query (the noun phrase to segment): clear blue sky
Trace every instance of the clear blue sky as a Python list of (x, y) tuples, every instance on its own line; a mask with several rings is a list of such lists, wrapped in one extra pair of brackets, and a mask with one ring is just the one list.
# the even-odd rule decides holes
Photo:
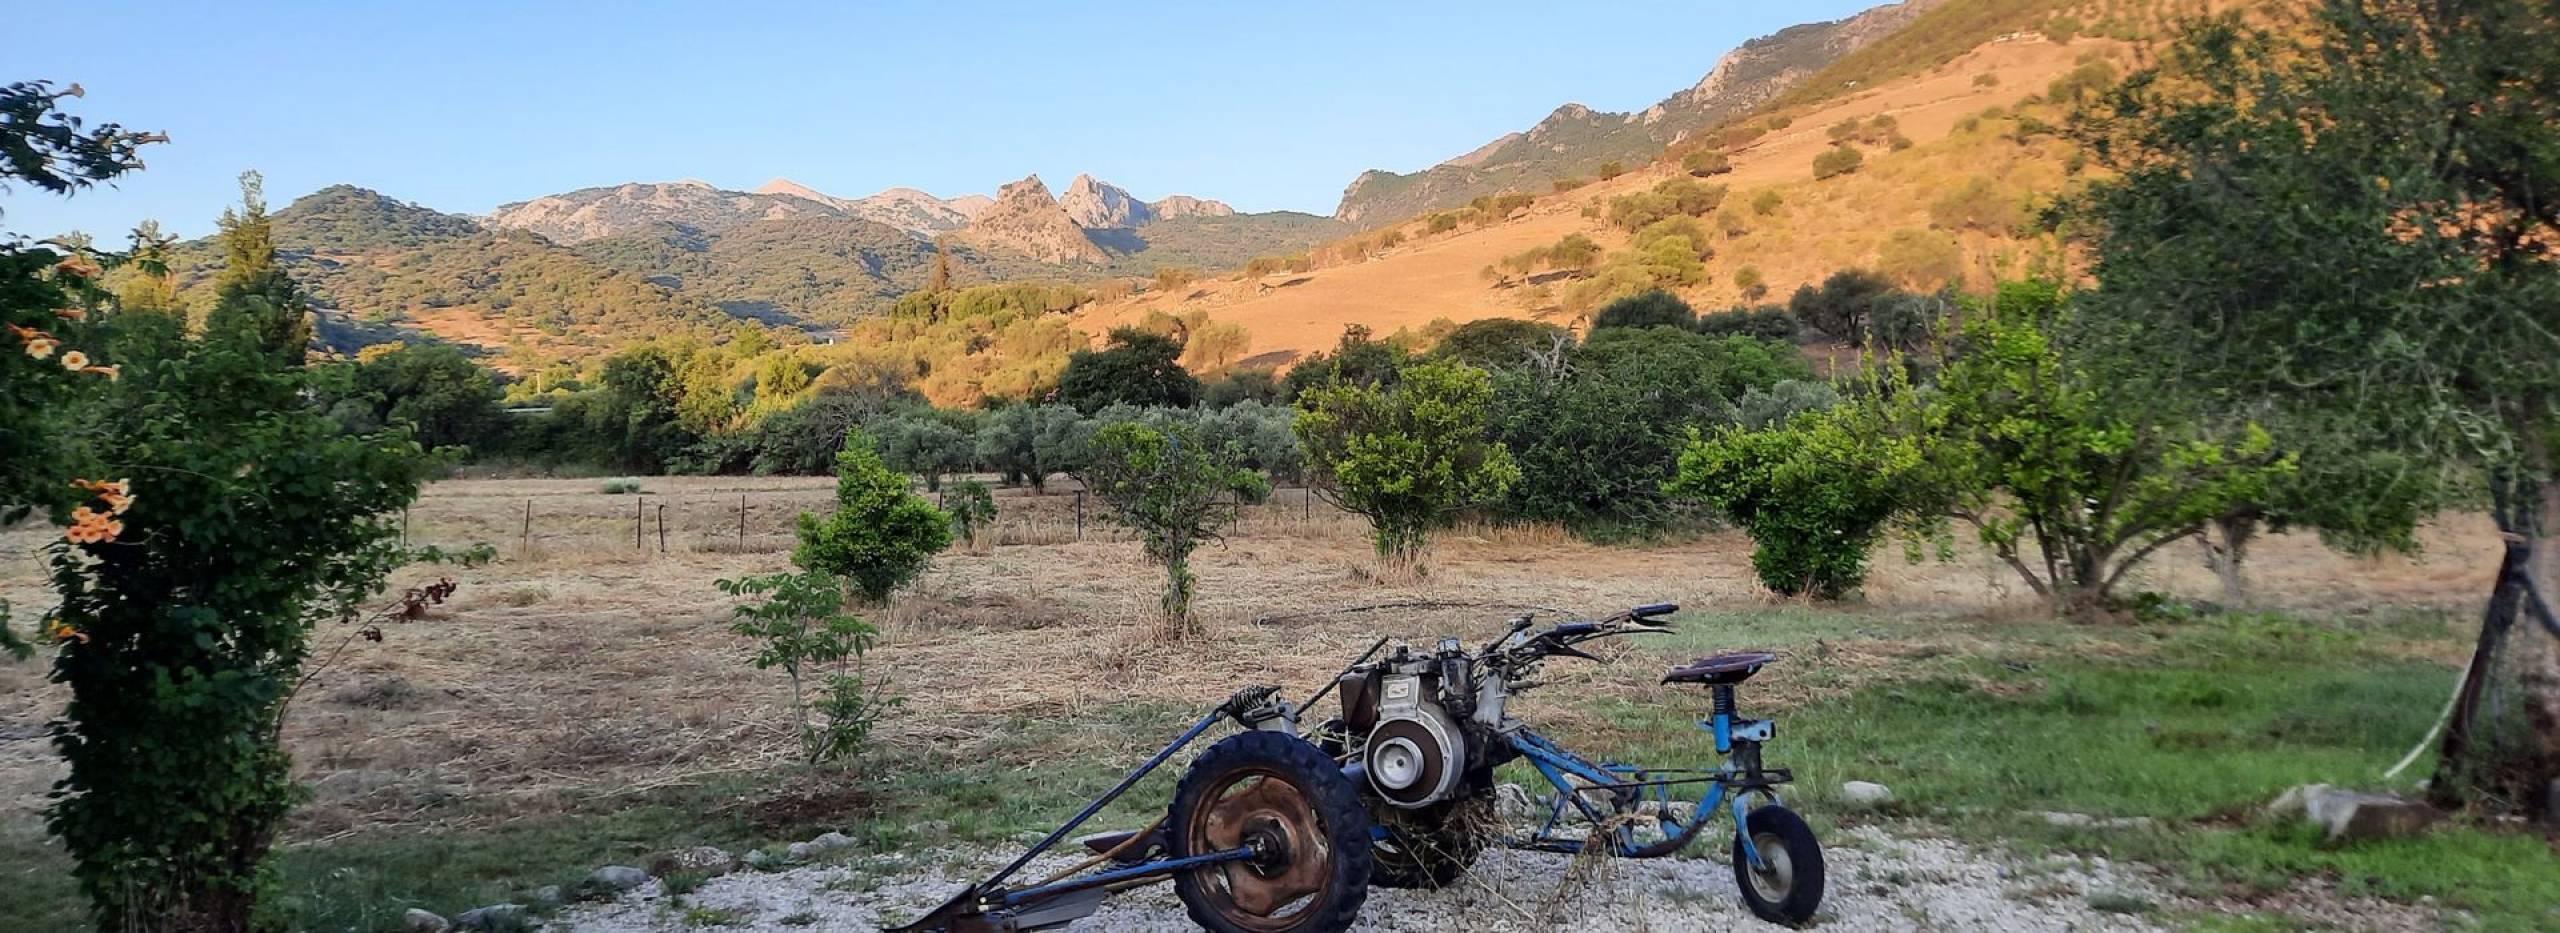
[(62, 201), (19, 185), (0, 195), (0, 227), (39, 236), (80, 228), (110, 239), (147, 217), (189, 237), (208, 232), (244, 169), (260, 170), (277, 205), (330, 183), (353, 183), (448, 212), (482, 213), (502, 203), (589, 186), (690, 177), (747, 189), (779, 175), (846, 197), (904, 184), (952, 197), (1039, 172), (1055, 189), (1085, 171), (1151, 199), (1175, 192), (1224, 199), (1243, 210), (1331, 211), (1344, 185), (1365, 168), (1416, 170), (1533, 123), (1567, 100), (1606, 110), (1636, 110), (1696, 81), (1733, 45), (1798, 22), (1840, 18), (1881, 0), (1340, 3), (755, 3), (338, 2), (108, 3), (83, 4), (51, 34), (12, 41), (0, 82), (41, 78), (85, 84), (77, 114), (170, 133), (175, 142), (148, 150), (148, 171)]

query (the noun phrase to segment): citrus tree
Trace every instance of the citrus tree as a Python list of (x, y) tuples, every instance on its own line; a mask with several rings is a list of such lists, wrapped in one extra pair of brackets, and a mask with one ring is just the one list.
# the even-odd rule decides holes
[(886, 467), (871, 436), (857, 428), (849, 431), (837, 458), (836, 510), (823, 518), (805, 511), (798, 516), (796, 530), (799, 543), (792, 556), (798, 566), (839, 576), (851, 591), (865, 601), (876, 605), (910, 582), (953, 540), (950, 517), (910, 490), (910, 478)]
[(1488, 422), (1493, 383), (1486, 371), (1447, 359), (1410, 364), (1390, 383), (1334, 382), (1309, 388), (1298, 396), (1301, 413), (1293, 428), (1306, 452), (1307, 470), (1317, 489), (1337, 506), (1364, 516), (1372, 527), (1375, 552), (1390, 576), (1419, 575), (1430, 531), (1447, 523), (1458, 510), (1498, 499), (1521, 475), (1507, 448), (1491, 437)]

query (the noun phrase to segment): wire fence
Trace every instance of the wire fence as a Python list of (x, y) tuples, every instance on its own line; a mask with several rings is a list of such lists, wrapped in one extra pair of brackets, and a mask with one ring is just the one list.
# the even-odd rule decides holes
[[(791, 548), (800, 514), (825, 515), (835, 508), (831, 486), (813, 484), (767, 488), (612, 492), (552, 492), (520, 495), (429, 496), (402, 513), (404, 541), (450, 547), (486, 542), (507, 557), (527, 558), (564, 553), (770, 552)], [(976, 548), (1131, 540), (1132, 532), (1110, 520), (1104, 505), (1073, 484), (1051, 483), (1047, 489), (1009, 488), (997, 491), (997, 516), (967, 545)], [(1306, 487), (1278, 488), (1259, 502), (1235, 502), (1233, 516), (1222, 533), (1230, 538), (1318, 533), (1347, 529), (1359, 520)], [(946, 493), (917, 487), (916, 493), (947, 507)]]

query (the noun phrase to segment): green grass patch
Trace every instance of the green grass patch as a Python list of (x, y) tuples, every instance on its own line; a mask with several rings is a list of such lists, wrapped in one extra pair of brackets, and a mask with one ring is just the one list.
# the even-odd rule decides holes
[[(2379, 788), (2379, 772), (2425, 734), (2458, 673), (2450, 667), (2412, 657), (2412, 648), (2461, 636), (2438, 616), (2367, 616), (2317, 624), (2264, 615), (2232, 615), (2161, 625), (2075, 629), (2026, 625), (1994, 651), (1922, 656), (1841, 698), (1782, 715), (1768, 761), (1794, 767), (1800, 781), (1789, 796), (1811, 819), (1854, 818), (1836, 796), (1842, 780), (1880, 781), (1896, 792), (1892, 812), (1928, 817), (1963, 838), (2149, 862), (2166, 870), (2181, 889), (2203, 896), (2279, 891), (2306, 877), (2330, 878), (2343, 891), (2412, 903), (2425, 896), (2474, 913), (2490, 928), (2560, 928), (2560, 858), (2542, 835), (2457, 822), (2413, 838), (2340, 846), (2326, 846), (2310, 828), (2260, 820), (2255, 811), (2287, 787), (2312, 782)], [(1647, 763), (1711, 765), (1712, 747), (1691, 723), (1705, 711), (1701, 708), (1605, 701), (1589, 705), (1638, 746), (1605, 753)], [(1754, 633), (1748, 616), (1715, 627), (1684, 619), (1699, 648), (1782, 645), (1778, 633)], [(2058, 826), (2043, 817), (2045, 810), (2154, 820), (2141, 827)], [(1815, 617), (1803, 626), (1832, 641), (1861, 635)], [(1742, 712), (1753, 714), (1749, 685), (1743, 687)]]

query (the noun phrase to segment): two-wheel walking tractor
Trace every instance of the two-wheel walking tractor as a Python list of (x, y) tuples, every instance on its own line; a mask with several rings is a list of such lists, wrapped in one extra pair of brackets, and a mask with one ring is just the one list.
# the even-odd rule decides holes
[[(1674, 667), (1662, 681), (1706, 688), (1713, 712), (1699, 723), (1724, 763), (1716, 768), (1649, 768), (1591, 760), (1534, 731), (1508, 709), (1550, 657), (1597, 659), (1575, 646), (1604, 637), (1672, 631), (1662, 620), (1678, 607), (1659, 603), (1596, 620), (1566, 621), (1534, 632), (1532, 616), (1516, 618), (1506, 633), (1476, 651), (1451, 638), (1426, 653), (1401, 644), (1381, 659), (1382, 638), (1304, 705), (1284, 701), (1270, 685), (1242, 689), (1018, 859), (897, 932), (994, 933), (1058, 926), (1094, 914), (1110, 893), (1170, 878), (1194, 922), (1220, 933), (1314, 933), (1346, 929), (1357, 916), (1370, 887), (1435, 888), (1457, 883), (1487, 846), (1610, 857), (1655, 858), (1678, 853), (1729, 812), (1732, 871), (1745, 904), (1762, 919), (1795, 926), (1813, 918), (1825, 890), (1822, 851), (1807, 823), (1777, 800), (1791, 774), (1761, 763), (1774, 724), (1738, 714), (1735, 689), (1776, 657), (1765, 653), (1724, 654)], [(1084, 837), (1092, 857), (1031, 884), (1014, 881), (1026, 866), (1224, 719), (1244, 730), (1216, 741), (1188, 765), (1164, 817), (1146, 829)], [(1528, 806), (1536, 828), (1507, 825), (1497, 804), (1496, 766), (1523, 761), (1554, 789)], [(1338, 688), (1342, 715), (1313, 728), (1301, 728), (1301, 712)]]

